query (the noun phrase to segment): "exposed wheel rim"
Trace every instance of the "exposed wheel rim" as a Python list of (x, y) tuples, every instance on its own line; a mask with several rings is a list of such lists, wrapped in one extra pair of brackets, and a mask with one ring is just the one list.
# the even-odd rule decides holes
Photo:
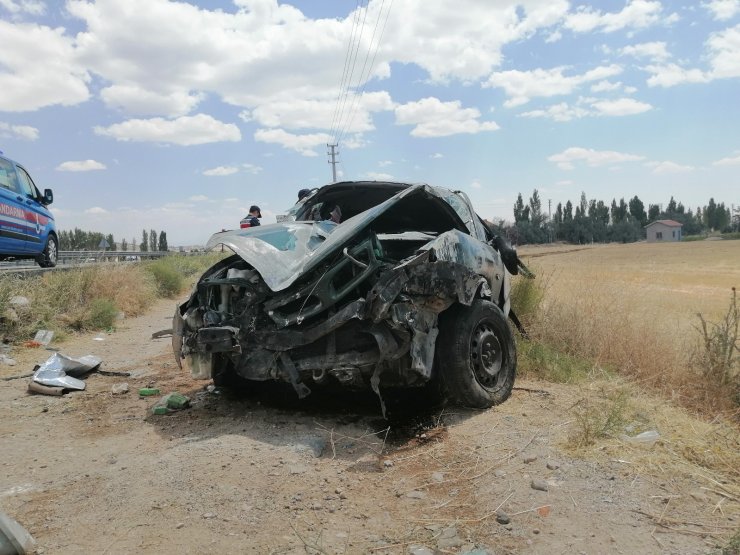
[(47, 252), (48, 261), (53, 264), (56, 264), (57, 260), (57, 247), (55, 241), (50, 239), (48, 243)]
[(477, 325), (471, 337), (470, 354), (470, 363), (475, 377), (479, 384), (485, 388), (492, 389), (497, 387), (500, 377), (503, 364), (503, 349), (493, 327), (489, 322), (483, 321)]

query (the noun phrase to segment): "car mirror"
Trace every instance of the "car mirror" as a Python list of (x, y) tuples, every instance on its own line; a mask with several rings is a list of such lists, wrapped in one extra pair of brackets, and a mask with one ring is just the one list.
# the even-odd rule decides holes
[(43, 197), (42, 202), (45, 205), (49, 205), (53, 203), (53, 193), (51, 189), (46, 189), (45, 188)]

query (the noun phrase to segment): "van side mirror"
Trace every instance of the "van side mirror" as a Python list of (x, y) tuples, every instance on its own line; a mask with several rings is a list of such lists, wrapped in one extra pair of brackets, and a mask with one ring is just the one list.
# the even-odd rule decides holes
[(45, 205), (49, 205), (53, 203), (53, 193), (51, 189), (45, 189), (44, 192), (42, 202)]

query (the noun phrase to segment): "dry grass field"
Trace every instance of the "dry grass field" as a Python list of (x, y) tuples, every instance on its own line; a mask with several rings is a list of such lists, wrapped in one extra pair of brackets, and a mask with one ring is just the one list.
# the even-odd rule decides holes
[(706, 241), (702, 242), (651, 244), (645, 243), (586, 246), (566, 245), (522, 247), (519, 254), (538, 275), (538, 281), (544, 289), (544, 301), (538, 318), (531, 323), (536, 337), (571, 355), (587, 358), (596, 364), (635, 378), (684, 404), (706, 412), (736, 410), (736, 404), (725, 383), (712, 383), (692, 365), (700, 341), (698, 312), (711, 322), (717, 322), (727, 312), (732, 295), (732, 287), (740, 286), (740, 241)]

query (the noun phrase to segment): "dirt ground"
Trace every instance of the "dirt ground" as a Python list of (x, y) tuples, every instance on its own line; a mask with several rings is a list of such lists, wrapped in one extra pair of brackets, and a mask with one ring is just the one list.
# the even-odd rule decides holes
[[(38, 542), (38, 553), (399, 553), (587, 553), (662, 553), (709, 554), (738, 528), (738, 511), (731, 512), (703, 478), (644, 472), (627, 458), (605, 451), (586, 458), (569, 457), (562, 447), (573, 418), (570, 410), (580, 394), (574, 386), (519, 381), (510, 401), (482, 413), (454, 408), (430, 408), (417, 401), (398, 401), (396, 422), (383, 421), (374, 395), (312, 395), (306, 403), (294, 401), (292, 393), (265, 387), (249, 394), (206, 390), (207, 383), (194, 381), (173, 363), (169, 338), (151, 340), (151, 333), (168, 327), (173, 302), (160, 302), (147, 316), (124, 321), (117, 331), (96, 342), (95, 334), (73, 338), (57, 346), (68, 355), (96, 354), (104, 358), (103, 370), (131, 373), (128, 378), (90, 374), (85, 391), (54, 398), (26, 393), (27, 379), (0, 381), (0, 508), (27, 528)], [(138, 397), (137, 389), (146, 385), (190, 395), (193, 407), (161, 417), (150, 413), (155, 399)], [(45, 349), (13, 349), (16, 367), (0, 366), (0, 378), (24, 373), (50, 355)], [(128, 382), (130, 392), (113, 396), (112, 385)]]

